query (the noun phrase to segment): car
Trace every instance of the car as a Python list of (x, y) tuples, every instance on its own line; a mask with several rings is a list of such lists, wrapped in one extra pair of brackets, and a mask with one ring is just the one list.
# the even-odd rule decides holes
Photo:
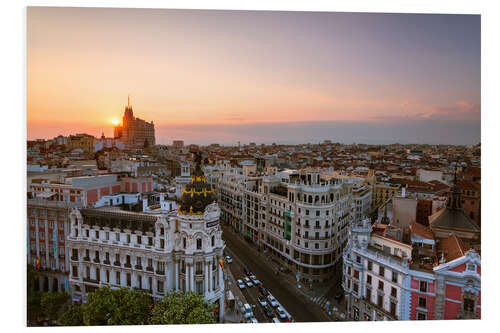
[(287, 316), (283, 308), (279, 307), (277, 309), (278, 314), (281, 319), (283, 319), (287, 318)]
[(261, 306), (266, 307), (267, 305), (267, 303), (264, 297), (260, 296), (258, 296), (258, 300)]
[(242, 280), (238, 279), (237, 282), (239, 288), (241, 289), (245, 289), (245, 285)]
[(244, 268), (244, 271), (247, 276), (250, 276), (252, 274), (248, 268)]
[(267, 317), (272, 318), (274, 316), (274, 312), (272, 307), (269, 305), (267, 305), (264, 310), (265, 313)]
[(260, 281), (257, 279), (255, 275), (251, 275), (250, 277), (254, 284), (255, 285), (260, 285)]
[(259, 292), (264, 296), (268, 296), (269, 294), (268, 290), (264, 287), (259, 287)]
[(254, 317), (250, 318), (247, 322), (248, 323), (253, 323), (251, 324), (258, 323), (257, 319)]
[(335, 300), (339, 301), (340, 300), (342, 299), (344, 295), (342, 294), (344, 293), (337, 293), (335, 296)]
[(253, 285), (252, 281), (247, 277), (245, 277), (244, 280), (245, 282), (248, 287), (252, 287)]
[(275, 317), (271, 319), (273, 320), (272, 321), (275, 323), (281, 323), (279, 319)]
[(232, 258), (230, 256), (226, 256), (226, 258), (225, 258), (227, 263), (232, 263)]
[(268, 298), (268, 300), (272, 307), (278, 307), (279, 305), (277, 301), (274, 297), (273, 295), (269, 294), (267, 298)]
[(241, 313), (242, 313), (245, 319), (249, 319), (253, 317), (254, 317), (253, 312), (251, 306), (247, 303), (245, 303), (241, 309)]

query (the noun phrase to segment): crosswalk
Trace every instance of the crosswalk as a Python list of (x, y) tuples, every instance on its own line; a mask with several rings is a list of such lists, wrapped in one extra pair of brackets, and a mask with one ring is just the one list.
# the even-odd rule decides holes
[(325, 307), (328, 301), (328, 299), (324, 296), (318, 296), (314, 297), (309, 297), (309, 298), (312, 302), (318, 304), (321, 308)]

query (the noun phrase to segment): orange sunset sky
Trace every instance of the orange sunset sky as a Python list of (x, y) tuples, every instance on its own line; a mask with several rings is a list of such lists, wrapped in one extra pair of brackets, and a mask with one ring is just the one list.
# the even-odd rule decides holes
[(232, 143), (240, 140), (261, 142), (270, 141), (294, 142), (329, 139), (339, 141), (376, 142), (395, 141), (472, 144), (480, 140), (480, 17), (476, 15), (424, 15), (176, 10), (154, 9), (120, 9), (29, 7), (27, 18), (27, 139), (44, 138), (85, 132), (97, 136), (113, 136), (113, 119), (121, 119), (129, 93), (135, 116), (155, 123), (157, 143), (169, 143), (173, 138), (195, 143), (211, 142)]

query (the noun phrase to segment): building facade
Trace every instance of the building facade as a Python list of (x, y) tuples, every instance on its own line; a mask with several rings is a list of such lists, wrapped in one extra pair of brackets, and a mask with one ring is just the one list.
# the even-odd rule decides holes
[(122, 119), (122, 126), (116, 126), (114, 130), (114, 138), (119, 139), (124, 145), (125, 149), (132, 149), (143, 148), (153, 146), (156, 144), (155, 137), (155, 131), (153, 122), (147, 122), (139, 118), (134, 117), (133, 111), (130, 102), (130, 97), (128, 98), (128, 104), (125, 108), (124, 115)]

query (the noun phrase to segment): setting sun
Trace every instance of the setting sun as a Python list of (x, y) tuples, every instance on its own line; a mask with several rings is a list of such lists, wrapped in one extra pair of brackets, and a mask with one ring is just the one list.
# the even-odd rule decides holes
[(117, 118), (113, 118), (111, 122), (114, 124), (112, 125), (116, 125), (115, 126), (119, 124), (119, 120)]

